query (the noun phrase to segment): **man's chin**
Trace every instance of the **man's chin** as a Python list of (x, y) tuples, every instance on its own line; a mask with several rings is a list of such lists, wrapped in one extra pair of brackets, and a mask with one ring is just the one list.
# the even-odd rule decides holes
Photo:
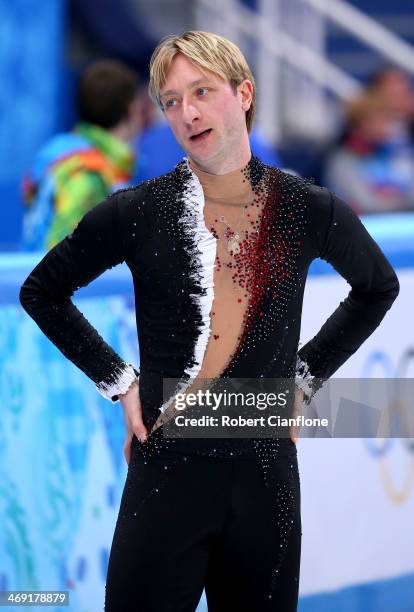
[(201, 165), (206, 164), (215, 160), (217, 156), (217, 151), (211, 151), (213, 150), (205, 151), (195, 151), (191, 149), (187, 149), (186, 152), (189, 159), (194, 161), (197, 165)]
[(193, 143), (187, 141), (179, 143), (182, 148), (186, 153), (188, 157), (191, 157), (196, 160), (197, 159), (201, 161), (207, 161), (214, 158), (217, 154), (217, 147), (212, 145), (212, 143)]

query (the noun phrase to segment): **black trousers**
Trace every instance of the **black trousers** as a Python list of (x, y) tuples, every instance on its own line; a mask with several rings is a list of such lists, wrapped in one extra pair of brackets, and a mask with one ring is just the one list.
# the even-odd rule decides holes
[(258, 460), (251, 457), (224, 458), (164, 453), (148, 458), (139, 451), (140, 443), (133, 437), (131, 457), (110, 554), (106, 587), (105, 612), (194, 612), (205, 588), (209, 612), (293, 612), (297, 610), (301, 542), (300, 485), (296, 453), (270, 460), (265, 479)]

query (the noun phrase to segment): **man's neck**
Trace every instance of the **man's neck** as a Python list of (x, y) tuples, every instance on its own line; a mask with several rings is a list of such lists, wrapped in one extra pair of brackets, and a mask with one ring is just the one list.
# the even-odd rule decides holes
[(229, 203), (238, 203), (248, 201), (252, 195), (252, 188), (250, 183), (246, 178), (246, 174), (243, 170), (249, 164), (250, 157), (244, 166), (238, 167), (231, 171), (221, 174), (216, 174), (206, 171), (194, 166), (193, 162), (189, 160), (190, 167), (197, 176), (203, 188), (205, 198), (208, 200), (211, 198), (217, 200), (218, 197), (222, 204)]

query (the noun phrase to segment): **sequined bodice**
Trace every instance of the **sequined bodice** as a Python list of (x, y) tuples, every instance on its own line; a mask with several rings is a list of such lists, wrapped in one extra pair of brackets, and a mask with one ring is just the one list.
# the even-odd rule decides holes
[[(181, 388), (199, 376), (216, 375), (234, 378), (296, 378), (310, 399), (318, 383), (330, 377), (357, 349), (379, 324), (398, 293), (398, 280), (390, 264), (349, 206), (332, 193), (263, 163), (253, 156), (243, 172), (258, 202), (252, 210), (261, 214), (259, 233), (248, 248), (243, 247), (243, 223), (237, 226), (236, 213), (216, 207), (209, 210), (205, 195), (210, 195), (185, 160), (170, 173), (132, 188), (116, 192), (87, 213), (74, 231), (47, 254), (26, 279), (20, 294), (21, 303), (53, 343), (94, 382), (103, 396), (114, 401), (127, 390), (135, 376), (135, 369), (113, 350), (70, 299), (77, 288), (86, 285), (109, 268), (126, 261), (133, 277), (140, 356), (140, 395), (144, 422), (149, 431), (172, 398), (163, 396), (163, 381), (167, 378), (179, 379)], [(316, 257), (323, 257), (351, 284), (351, 290), (314, 337), (298, 350), (303, 294), (309, 266)], [(208, 440), (191, 440), (195, 452)], [(266, 439), (256, 446), (260, 454), (267, 445)], [(233, 245), (237, 253), (230, 254), (229, 245)], [(163, 438), (156, 430), (153, 440)]]

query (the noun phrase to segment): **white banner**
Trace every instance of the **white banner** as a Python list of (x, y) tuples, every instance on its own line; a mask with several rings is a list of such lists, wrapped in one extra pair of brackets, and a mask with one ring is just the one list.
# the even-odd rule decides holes
[[(304, 439), (297, 442), (302, 494), (302, 521), (303, 541), (300, 586), (300, 596), (397, 576), (414, 571), (414, 442), (409, 439), (366, 440), (356, 439)], [(354, 378), (371, 377), (391, 378), (414, 377), (414, 339), (412, 331), (414, 284), (414, 270), (399, 270), (398, 274), (401, 285), (400, 294), (381, 324), (373, 334), (333, 376)], [(351, 287), (338, 275), (310, 276), (305, 291), (301, 336), (303, 344), (316, 334), (326, 319), (346, 296)]]

